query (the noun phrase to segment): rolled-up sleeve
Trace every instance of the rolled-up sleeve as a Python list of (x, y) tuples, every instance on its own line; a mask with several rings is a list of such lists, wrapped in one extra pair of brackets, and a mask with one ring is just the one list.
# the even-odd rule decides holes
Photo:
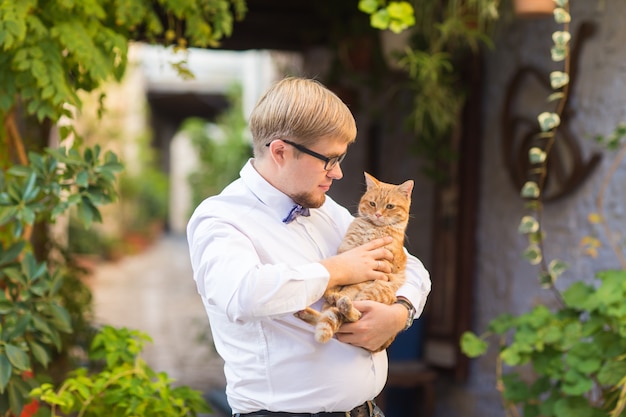
[(422, 314), (426, 303), (427, 298), (431, 290), (431, 284), (430, 275), (424, 266), (422, 262), (413, 255), (407, 254), (406, 283), (397, 291), (397, 295), (407, 298), (412, 304), (416, 311), (416, 317)]

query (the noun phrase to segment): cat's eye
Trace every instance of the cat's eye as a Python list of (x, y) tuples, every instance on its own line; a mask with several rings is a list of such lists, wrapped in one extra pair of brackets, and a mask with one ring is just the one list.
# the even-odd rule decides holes
[(386, 209), (390, 210), (396, 207), (395, 206), (394, 204), (387, 204), (386, 207)]
[(372, 207), (376, 207), (376, 203), (373, 201), (369, 201), (370, 206)]

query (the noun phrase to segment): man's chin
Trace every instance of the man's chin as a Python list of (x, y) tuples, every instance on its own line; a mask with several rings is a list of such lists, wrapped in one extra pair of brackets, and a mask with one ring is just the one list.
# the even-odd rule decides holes
[(308, 208), (317, 208), (321, 207), (324, 203), (326, 198), (326, 196), (324, 193), (321, 198), (321, 199), (318, 200), (317, 204), (313, 205), (312, 205)]
[(319, 208), (324, 204), (326, 197), (325, 193), (320, 196), (313, 196), (309, 195), (305, 196), (300, 196), (292, 197), (293, 200), (304, 207), (311, 208)]

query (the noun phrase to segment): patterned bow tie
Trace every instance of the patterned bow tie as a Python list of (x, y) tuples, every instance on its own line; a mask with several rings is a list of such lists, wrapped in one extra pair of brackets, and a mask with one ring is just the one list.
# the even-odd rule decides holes
[(301, 205), (294, 205), (294, 206), (291, 210), (286, 218), (282, 220), (284, 223), (288, 224), (294, 220), (297, 217), (301, 215), (306, 217), (310, 216), (310, 213), (309, 208), (302, 207)]

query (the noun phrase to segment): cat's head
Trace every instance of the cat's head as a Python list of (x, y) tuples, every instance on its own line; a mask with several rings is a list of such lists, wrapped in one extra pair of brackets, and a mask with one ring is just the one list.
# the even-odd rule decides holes
[(367, 188), (359, 203), (359, 216), (365, 218), (374, 225), (378, 226), (391, 225), (408, 222), (411, 199), (411, 195), (414, 185), (414, 180), (408, 180), (399, 185), (390, 184), (381, 181), (366, 172), (365, 176)]

